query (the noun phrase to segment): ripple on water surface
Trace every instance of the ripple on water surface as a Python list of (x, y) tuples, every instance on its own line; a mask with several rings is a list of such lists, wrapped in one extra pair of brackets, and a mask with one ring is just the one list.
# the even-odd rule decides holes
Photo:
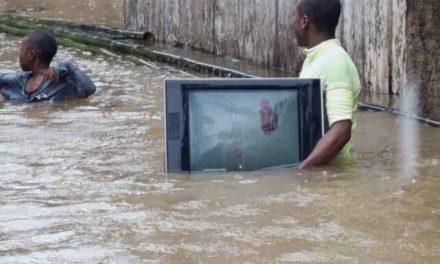
[[(330, 168), (300, 173), (291, 169), (269, 172), (227, 174), (167, 175), (163, 173), (163, 82), (166, 77), (183, 77), (175, 69), (163, 66), (158, 70), (134, 65), (123, 60), (99, 57), (62, 48), (59, 57), (70, 56), (89, 74), (98, 87), (97, 93), (88, 99), (65, 102), (24, 105), (7, 103), (0, 107), (0, 263), (52, 262), (169, 263), (277, 262), (287, 263), (294, 262), (306, 263), (327, 262), (340, 263), (363, 262), (436, 262), (440, 257), (440, 206), (438, 166), (440, 131), (421, 126), (419, 150), (418, 175), (415, 182), (407, 182), (399, 176), (398, 140), (389, 134), (398, 128), (399, 119), (389, 114), (363, 112), (359, 114), (358, 146), (360, 158), (358, 165), (348, 168)], [(0, 38), (0, 72), (17, 71), (18, 38)], [(375, 136), (371, 135), (371, 127), (376, 127)]]

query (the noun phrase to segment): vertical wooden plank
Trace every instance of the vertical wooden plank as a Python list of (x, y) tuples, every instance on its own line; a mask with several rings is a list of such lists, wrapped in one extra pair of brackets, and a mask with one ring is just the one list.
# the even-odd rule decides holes
[(182, 37), (180, 23), (180, 11), (179, 13), (180, 5), (180, 0), (163, 0), (164, 2), (163, 10), (162, 14), (163, 20), (163, 40), (166, 42), (171, 44), (180, 43), (184, 41), (184, 37)]
[(257, 63), (265, 65), (270, 65), (273, 57), (273, 50), (276, 40), (275, 27), (276, 29), (276, 12), (275, 8), (276, 2), (273, 0), (242, 0), (243, 4), (243, 13), (245, 14), (244, 23), (244, 30), (246, 37), (244, 40), (244, 57), (250, 56), (255, 57)]
[(301, 48), (298, 47), (293, 28), (293, 14), (297, 4), (298, 0), (278, 0), (278, 13), (276, 22), (278, 26), (277, 29), (277, 42), (274, 48), (274, 56), (272, 64), (276, 67), (289, 71), (295, 74), (295, 75), (299, 75), (300, 70), (305, 56)]
[(365, 6), (366, 11), (365, 16), (369, 18), (365, 24), (366, 28), (365, 35), (365, 63), (364, 74), (366, 74), (368, 81), (365, 88), (369, 91), (377, 93), (388, 93), (389, 87), (389, 77), (390, 69), (388, 53), (392, 50), (389, 46), (388, 36), (389, 32), (388, 27), (389, 19), (388, 21), (389, 7), (388, 2), (384, 2), (380, 0), (371, 0), (370, 3)]
[(406, 57), (406, 65), (405, 76), (406, 82), (404, 88), (404, 94), (406, 89), (416, 88), (419, 94), (419, 103), (420, 115), (432, 118), (440, 121), (440, 32), (439, 28), (440, 22), (440, 1), (436, 0), (426, 0), (422, 1), (412, 0), (407, 0), (407, 31), (406, 36), (407, 40)]
[(365, 70), (365, 44), (364, 40), (365, 34), (365, 23), (366, 17), (365, 12), (366, 0), (344, 0), (342, 3), (343, 9), (338, 32), (338, 36), (343, 44), (343, 45), (354, 61), (361, 77), (362, 86), (365, 87), (369, 80), (366, 75), (363, 74)]
[(406, 13), (407, 11), (406, 0), (392, 0), (393, 6), (393, 12), (392, 17), (393, 21), (392, 44), (392, 85), (391, 89), (393, 94), (399, 94), (403, 88), (405, 84), (404, 78), (405, 70), (406, 39)]
[(138, 0), (125, 0), (124, 3), (124, 18), (125, 28), (129, 30), (137, 30), (138, 26), (135, 20), (136, 18), (139, 14), (139, 12), (143, 12), (143, 10), (138, 10), (137, 8), (137, 4)]
[[(216, 1), (214, 7), (214, 40), (215, 44), (214, 49), (216, 53), (220, 55), (224, 55), (239, 56), (239, 48), (237, 36), (233, 35), (241, 33), (240, 28), (241, 25), (237, 8), (239, 1), (237, 0), (224, 0), (222, 1)], [(226, 8), (229, 6), (231, 8)]]

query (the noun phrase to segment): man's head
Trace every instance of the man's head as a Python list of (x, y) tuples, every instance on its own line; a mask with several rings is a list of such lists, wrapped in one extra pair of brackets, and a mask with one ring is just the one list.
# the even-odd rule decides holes
[(42, 31), (33, 31), (24, 38), (22, 42), (20, 56), (20, 64), (21, 68), (25, 71), (30, 71), (36, 66), (41, 67), (48, 68), (53, 58), (56, 54), (58, 49), (56, 41), (49, 33)]
[(313, 34), (320, 34), (328, 38), (334, 38), (336, 29), (338, 24), (341, 12), (341, 4), (340, 0), (300, 0), (296, 7), (294, 15), (294, 24), (293, 24), (295, 33), (299, 46), (308, 46), (310, 38)]

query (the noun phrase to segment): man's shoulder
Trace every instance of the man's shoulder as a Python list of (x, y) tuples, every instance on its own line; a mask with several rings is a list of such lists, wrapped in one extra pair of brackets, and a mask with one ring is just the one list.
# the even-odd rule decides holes
[(31, 73), (27, 72), (19, 71), (21, 72), (13, 72), (5, 73), (0, 75), (0, 85), (2, 85), (4, 89), (5, 88), (16, 88), (19, 86), (23, 86), (26, 81), (29, 77)]
[(348, 53), (340, 46), (334, 46), (322, 52), (317, 60), (318, 67), (319, 71), (319, 75), (327, 82), (337, 82), (341, 83), (354, 84), (359, 78), (358, 71), (353, 61)]
[(334, 45), (320, 53), (318, 58), (316, 59), (317, 63), (322, 65), (324, 67), (348, 67), (352, 66), (352, 63), (354, 67), (353, 61), (349, 54), (348, 53), (343, 47), (335, 45)]

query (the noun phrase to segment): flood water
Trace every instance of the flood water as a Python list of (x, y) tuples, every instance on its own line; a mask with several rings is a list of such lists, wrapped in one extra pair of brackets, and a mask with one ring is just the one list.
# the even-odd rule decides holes
[(124, 0), (0, 0), (0, 11), (16, 14), (33, 16), (39, 18), (61, 19), (84, 23), (99, 23), (119, 27), (123, 27), (123, 20), (122, 13)]
[[(92, 77), (98, 87), (97, 93), (88, 99), (57, 103), (45, 103), (25, 105), (8, 103), (0, 105), (0, 263), (296, 263), (438, 263), (440, 259), (440, 129), (417, 124), (419, 135), (412, 149), (401, 147), (400, 131), (403, 120), (388, 113), (360, 112), (358, 118), (357, 142), (358, 164), (348, 167), (329, 167), (307, 172), (286, 169), (267, 172), (211, 174), (164, 174), (163, 169), (163, 80), (168, 77), (184, 77), (178, 70), (163, 66), (158, 70), (107, 57), (98, 57), (78, 51), (62, 48), (58, 57), (69, 56)], [(18, 38), (4, 35), (0, 40), (0, 73), (18, 70)], [(415, 162), (410, 174), (402, 173), (402, 156), (411, 157)]]

